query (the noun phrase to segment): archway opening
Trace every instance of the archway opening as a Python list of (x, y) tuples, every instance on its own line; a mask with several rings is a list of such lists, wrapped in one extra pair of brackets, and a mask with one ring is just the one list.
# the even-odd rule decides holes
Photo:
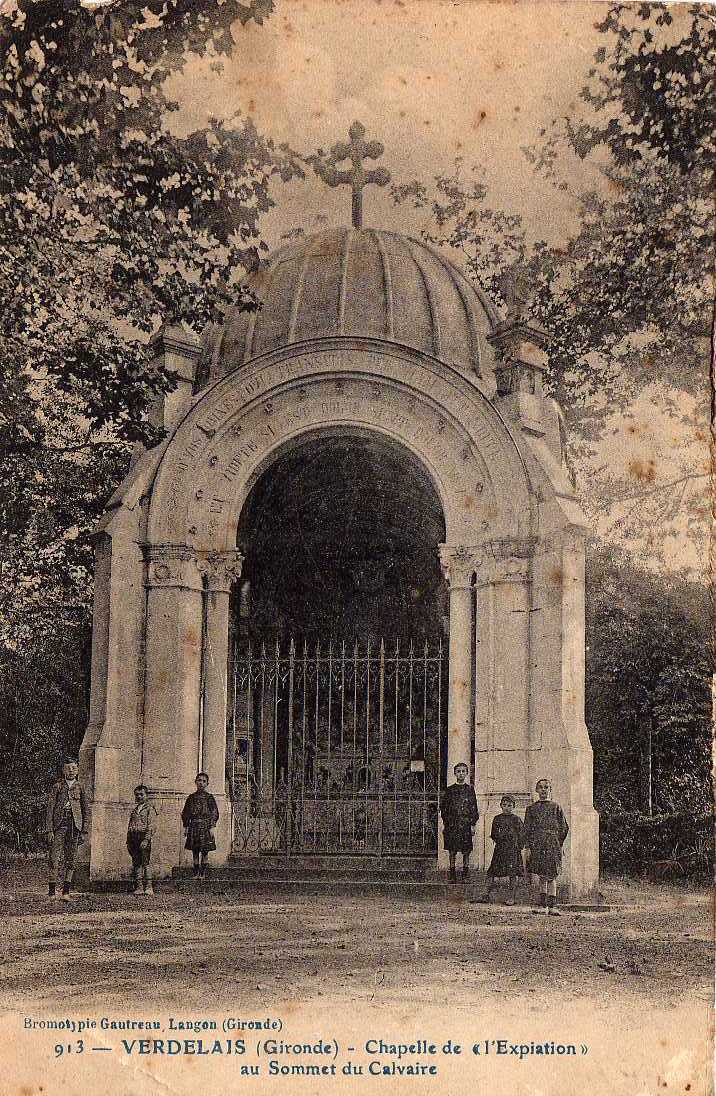
[(257, 642), (293, 637), (302, 640), (389, 638), (434, 639), (446, 625), (447, 597), (436, 548), (445, 538), (445, 523), (440, 501), (429, 475), (406, 449), (369, 435), (316, 438), (282, 455), (264, 472), (252, 490), (241, 515), (237, 539), (245, 555), (242, 578), (243, 595), (239, 613), (242, 630)]
[(370, 434), (357, 433), (314, 437), (281, 455), (257, 480), (242, 511), (237, 538), (245, 559), (232, 613), (232, 718), (229, 734), (235, 848), (239, 853), (406, 855), (434, 855), (437, 843), (438, 791), (444, 775), (447, 699), (447, 593), (436, 548), (445, 538), (445, 522), (439, 497), (427, 472), (406, 449)]

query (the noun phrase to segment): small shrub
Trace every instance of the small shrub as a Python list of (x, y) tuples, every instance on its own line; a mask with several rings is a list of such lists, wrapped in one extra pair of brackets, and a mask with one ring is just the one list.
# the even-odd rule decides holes
[(600, 853), (602, 870), (637, 874), (644, 872), (660, 877), (699, 878), (712, 876), (714, 868), (714, 842), (713, 815), (709, 813), (682, 812), (650, 817), (633, 811), (602, 815), (600, 821)]

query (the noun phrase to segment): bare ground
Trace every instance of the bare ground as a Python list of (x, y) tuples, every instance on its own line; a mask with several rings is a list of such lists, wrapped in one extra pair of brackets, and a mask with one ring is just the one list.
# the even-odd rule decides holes
[[(153, 1010), (162, 1015), (202, 1016), (209, 1010), (250, 1014), (359, 1015), (378, 1009), (386, 1016), (482, 1017), (543, 1018), (565, 1021), (592, 1016), (599, 1022), (602, 1051), (609, 1057), (609, 1031), (648, 1064), (649, 1045), (638, 1045), (652, 1018), (663, 1018), (662, 1032), (684, 1031), (668, 1049), (671, 1063), (706, 1042), (713, 994), (713, 926), (710, 894), (702, 888), (610, 879), (602, 887), (610, 912), (563, 912), (561, 919), (533, 915), (527, 906), (473, 905), (461, 899), (461, 887), (448, 900), (397, 900), (378, 896), (258, 895), (228, 888), (218, 891), (190, 882), (181, 889), (165, 884), (153, 900), (123, 894), (79, 895), (69, 907), (45, 896), (44, 865), (37, 861), (6, 870), (1, 934), (0, 993), (5, 1018), (27, 1012), (135, 1016)], [(688, 1071), (674, 1088), (661, 1065), (655, 1074), (655, 1088), (632, 1086), (626, 1062), (623, 1083), (602, 1089), (642, 1096), (679, 1091), (694, 1096), (708, 1089)], [(571, 1094), (571, 1088), (522, 1088), (516, 1083), (503, 1091)], [(592, 1092), (602, 1091), (597, 1079), (590, 1077)]]
[(162, 885), (154, 899), (139, 899), (127, 894), (77, 894), (69, 907), (46, 896), (42, 862), (32, 861), (5, 869), (0, 975), (0, 990), (5, 1005), (29, 999), (66, 1006), (75, 994), (86, 1004), (123, 1007), (139, 976), (153, 974), (142, 995), (147, 1004), (202, 1009), (208, 996), (216, 1002), (259, 999), (267, 1006), (287, 992), (304, 1000), (322, 996), (352, 1000), (369, 997), (423, 998), (437, 1004), (469, 1002), (478, 988), (481, 994), (558, 994), (562, 1000), (604, 997), (614, 993), (665, 1004), (677, 997), (712, 994), (713, 923), (711, 898), (705, 889), (611, 878), (602, 887), (610, 912), (566, 912), (559, 919), (533, 915), (527, 906), (480, 906), (461, 900), (461, 887), (452, 899), (395, 901), (382, 896), (280, 895), (270, 898), (227, 887), (220, 891), (200, 885)]

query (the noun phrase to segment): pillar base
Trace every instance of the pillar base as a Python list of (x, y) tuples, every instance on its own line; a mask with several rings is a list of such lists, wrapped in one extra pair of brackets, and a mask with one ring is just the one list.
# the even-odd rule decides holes
[(140, 751), (132, 746), (121, 748), (94, 744), (90, 727), (87, 737), (89, 744), (81, 747), (79, 757), (79, 779), (87, 797), (89, 810), (89, 823), (86, 840), (78, 849), (77, 861), (91, 879), (127, 879), (131, 873), (131, 865), (126, 846), (126, 836), (129, 815), (134, 805), (133, 789), (140, 780)]
[(572, 900), (592, 898), (598, 893), (599, 871), (599, 814), (591, 805), (572, 804), (569, 820), (570, 831), (563, 850), (563, 871), (559, 881), (560, 893)]

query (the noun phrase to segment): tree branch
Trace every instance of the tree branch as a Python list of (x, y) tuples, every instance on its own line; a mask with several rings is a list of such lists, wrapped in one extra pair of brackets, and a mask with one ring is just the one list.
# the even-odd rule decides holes
[(670, 481), (660, 484), (656, 484), (634, 491), (622, 493), (613, 493), (610, 497), (612, 502), (625, 502), (634, 499), (643, 499), (662, 491), (665, 491), (677, 486), (684, 485), (684, 489), (687, 482), (709, 478), (709, 474), (705, 472), (703, 473), (689, 473)]

